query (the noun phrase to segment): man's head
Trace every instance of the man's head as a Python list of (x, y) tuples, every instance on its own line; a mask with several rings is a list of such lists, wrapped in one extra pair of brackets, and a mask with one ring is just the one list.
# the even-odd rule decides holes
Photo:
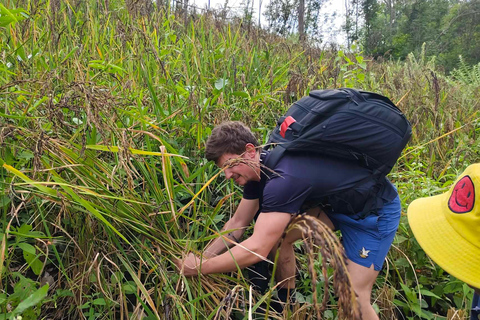
[(225, 122), (214, 128), (207, 142), (205, 156), (210, 161), (214, 161), (218, 167), (225, 168), (225, 175), (227, 179), (233, 178), (237, 184), (244, 185), (249, 181), (258, 181), (260, 178), (259, 160), (257, 151), (259, 144), (257, 140), (249, 128), (242, 123), (237, 121)]
[(468, 167), (447, 193), (431, 197), (418, 199), (412, 202), (408, 209), (408, 219), (412, 230), (418, 242), (429, 256), (446, 271), (475, 288), (477, 292), (480, 287), (480, 170), (480, 164), (475, 164)]

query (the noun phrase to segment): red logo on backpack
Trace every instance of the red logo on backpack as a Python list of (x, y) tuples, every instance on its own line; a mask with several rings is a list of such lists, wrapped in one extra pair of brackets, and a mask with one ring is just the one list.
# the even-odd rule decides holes
[(280, 135), (284, 138), (285, 138), (285, 134), (288, 129), (288, 127), (293, 123), (297, 121), (291, 116), (289, 116), (285, 118), (285, 119), (282, 123), (280, 129)]

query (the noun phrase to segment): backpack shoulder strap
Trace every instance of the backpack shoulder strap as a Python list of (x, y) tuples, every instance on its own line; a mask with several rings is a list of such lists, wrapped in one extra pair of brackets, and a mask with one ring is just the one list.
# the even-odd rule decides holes
[(361, 214), (361, 217), (364, 218), (370, 214), (370, 213), (374, 213), (377, 214), (377, 209), (375, 208), (377, 195), (381, 188), (380, 184), (382, 180), (386, 177), (385, 171), (387, 168), (384, 164), (383, 166), (376, 170), (374, 172), (371, 177), (376, 182), (374, 186), (370, 189), (367, 201), (366, 202)]
[(286, 150), (286, 149), (282, 144), (278, 144), (271, 151), (266, 160), (263, 164), (267, 167), (273, 170), (283, 156)]

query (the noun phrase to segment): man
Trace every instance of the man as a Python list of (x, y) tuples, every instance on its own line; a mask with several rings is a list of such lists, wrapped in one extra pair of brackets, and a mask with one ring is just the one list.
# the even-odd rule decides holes
[[(392, 184), (385, 177), (374, 200), (374, 214), (364, 215), (362, 211), (371, 187), (368, 183), (360, 186), (353, 192), (346, 192), (370, 175), (371, 171), (350, 161), (313, 154), (286, 153), (274, 168), (266, 168), (262, 165), (269, 156), (269, 152), (260, 152), (258, 142), (250, 130), (240, 122), (227, 122), (218, 126), (213, 130), (206, 147), (206, 158), (215, 162), (224, 172), (227, 179), (233, 179), (235, 183), (244, 187), (243, 197), (234, 215), (224, 226), (224, 230), (236, 230), (228, 234), (227, 239), (218, 238), (205, 249), (202, 258), (191, 255), (177, 265), (187, 277), (202, 274), (229, 272), (255, 264), (276, 251), (277, 244), (293, 215), (305, 212), (315, 216), (332, 228), (341, 230), (347, 257), (348, 269), (362, 311), (362, 320), (379, 319), (370, 303), (371, 290), (395, 235), (398, 226), (401, 210), (398, 195)], [(285, 296), (285, 292), (295, 288), (295, 260), (293, 244), (302, 234), (292, 232), (287, 235), (279, 249), (279, 257), (276, 274), (280, 296)], [(245, 229), (256, 218), (253, 235), (226, 252), (225, 244), (230, 245), (240, 239)], [(338, 212), (338, 208), (342, 208), (342, 201), (357, 209), (358, 214), (345, 214)], [(324, 212), (317, 207), (321, 203), (325, 208), (332, 207)], [(340, 192), (346, 196), (339, 198), (331, 196)], [(326, 198), (333, 203), (326, 203)]]
[(468, 167), (451, 188), (446, 193), (432, 197), (417, 199), (410, 204), (407, 213), (410, 226), (418, 242), (427, 254), (443, 269), (455, 277), (465, 282), (475, 290), (472, 306), (471, 319), (479, 319), (480, 311), (480, 202), (480, 164), (475, 164)]

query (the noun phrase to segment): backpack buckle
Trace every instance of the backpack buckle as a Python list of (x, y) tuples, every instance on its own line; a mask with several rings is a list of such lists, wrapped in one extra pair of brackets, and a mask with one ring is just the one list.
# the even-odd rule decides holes
[(285, 119), (282, 123), (280, 127), (280, 134), (284, 139), (285, 137), (286, 132), (289, 128), (289, 127), (291, 124), (296, 122), (296, 120), (291, 116), (289, 116), (285, 118)]

